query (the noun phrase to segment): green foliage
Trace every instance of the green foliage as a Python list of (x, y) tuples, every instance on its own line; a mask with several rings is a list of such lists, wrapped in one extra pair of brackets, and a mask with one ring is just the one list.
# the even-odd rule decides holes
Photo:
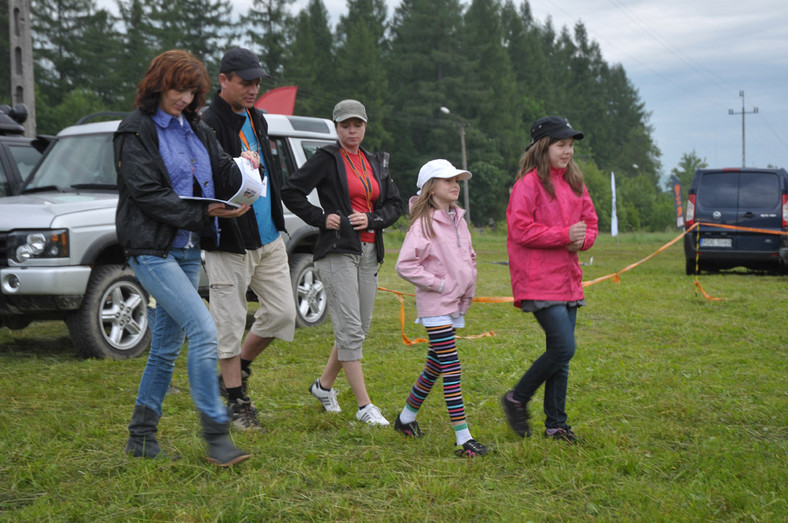
[(298, 85), (295, 114), (329, 117), (337, 100), (356, 97), (366, 105), (370, 119), (365, 148), (391, 152), (391, 170), (404, 196), (412, 195), (418, 168), (430, 159), (445, 158), (461, 166), (460, 130), (464, 131), (469, 169), (475, 172), (469, 189), (472, 221), (479, 227), (503, 219), (509, 181), (516, 171), (534, 120), (551, 113), (566, 116), (586, 137), (577, 147), (577, 159), (584, 164), (595, 193), (605, 187), (594, 175), (614, 171), (622, 187), (620, 217), (622, 230), (659, 230), (673, 218), (662, 201), (660, 156), (642, 100), (620, 64), (608, 64), (581, 21), (571, 28), (554, 28), (551, 20), (536, 22), (527, 1), (503, 0), (402, 0), (389, 20), (384, 0), (347, 0), (347, 11), (333, 30), (323, 0), (311, 0), (298, 13), (290, 14), (291, 0), (255, 0), (241, 23), (230, 19), (230, 0), (118, 0), (118, 20), (96, 5), (96, 0), (34, 0), (36, 78), (40, 95), (37, 111), (42, 132), (55, 133), (77, 105), (60, 108), (70, 91), (81, 90), (77, 98), (95, 97), (95, 105), (114, 111), (129, 111), (132, 106), (136, 87), (152, 57), (173, 46), (188, 49), (205, 61), (214, 83), (222, 52), (246, 36), (273, 76), (264, 86)]
[[(355, 401), (343, 374), (336, 383), (343, 413), (325, 414), (306, 390), (324, 366), (333, 340), (331, 324), (297, 331), (293, 343), (274, 342), (254, 363), (249, 389), (267, 433), (232, 433), (237, 445), (254, 453), (251, 459), (228, 471), (205, 462), (198, 421), (188, 390), (187, 346), (177, 361), (172, 385), (177, 389), (165, 397), (158, 437), (165, 451), (181, 455), (178, 461), (144, 461), (123, 455), (128, 424), (145, 360), (82, 360), (73, 355), (64, 325), (41, 321), (19, 332), (0, 327), (0, 478), (0, 519), (7, 521), (466, 521), (785, 521), (788, 517), (785, 458), (788, 447), (788, 400), (783, 383), (788, 372), (788, 335), (784, 328), (785, 276), (733, 271), (699, 277), (705, 290), (725, 301), (705, 301), (685, 274), (680, 243), (621, 276), (621, 283), (606, 281), (585, 288), (587, 305), (578, 311), (576, 354), (571, 363), (567, 409), (570, 424), (583, 441), (574, 447), (543, 439), (542, 390), (530, 405), (535, 434), (529, 439), (518, 439), (507, 425), (497, 400), (543, 351), (544, 334), (532, 316), (505, 304), (474, 303), (461, 336), (494, 331), (494, 337), (458, 340), (465, 405), (473, 437), (496, 448), (494, 454), (469, 461), (453, 456), (454, 438), (438, 383), (422, 407), (418, 418), (426, 437), (408, 440), (390, 428), (365, 427), (354, 420)], [(399, 303), (391, 293), (379, 292), (364, 355), (365, 379), (373, 400), (393, 423), (425, 361), (426, 345), (405, 346), (400, 338)], [(586, 281), (610, 274), (653, 253), (674, 235), (637, 233), (613, 238), (603, 233), (591, 251), (580, 253)], [(473, 234), (479, 269), (477, 296), (508, 296), (510, 291), (504, 235), (486, 232)], [(380, 286), (406, 292), (413, 291), (393, 271), (401, 234), (386, 233), (388, 254), (380, 273)], [(414, 298), (405, 296), (405, 333), (411, 338), (424, 336), (423, 327), (414, 324)]]
[(679, 180), (681, 188), (682, 201), (686, 201), (689, 189), (696, 170), (699, 169), (707, 168), (708, 164), (705, 158), (700, 159), (694, 149), (692, 152), (683, 154), (677, 166), (672, 169), (670, 174)]
[(100, 100), (97, 100), (93, 93), (86, 90), (79, 89), (68, 92), (62, 102), (47, 114), (53, 120), (48, 123), (48, 127), (60, 129), (70, 125), (73, 125), (82, 117), (90, 114), (107, 110)]
[(337, 74), (336, 92), (342, 93), (336, 100), (347, 98), (363, 100), (369, 120), (368, 128), (363, 147), (374, 151), (384, 149), (383, 144), (389, 144), (392, 140), (384, 124), (391, 111), (388, 85), (384, 63), (386, 47), (384, 38), (385, 32), (386, 6), (382, 0), (348, 0), (348, 16), (342, 17), (337, 28), (338, 45), (336, 54)]
[(331, 117), (333, 107), (340, 99), (333, 92), (333, 87), (336, 83), (336, 72), (333, 48), (334, 42), (328, 20), (328, 14), (322, 0), (310, 0), (307, 8), (303, 10), (290, 23), (292, 36), (292, 42), (284, 59), (284, 80), (286, 85), (297, 85), (299, 89), (295, 107), (295, 113), (305, 115), (327, 118)]
[(605, 231), (609, 232), (611, 230), (612, 196), (610, 177), (610, 173), (601, 172), (593, 162), (578, 161), (578, 165), (583, 173), (584, 181), (593, 202), (599, 220), (598, 227), (599, 231)]
[(225, 48), (229, 47), (228, 40), (236, 40), (235, 25), (231, 19), (232, 3), (228, 0), (154, 0), (152, 3), (151, 18), (154, 28), (154, 36), (158, 42), (158, 47), (162, 50), (177, 48), (187, 50), (204, 62), (214, 83), (218, 74), (218, 65)]
[[(79, 88), (93, 91), (96, 97), (105, 101), (111, 99), (111, 91), (107, 91), (117, 68), (116, 60), (119, 56), (118, 49), (123, 47), (119, 45), (117, 34), (112, 28), (114, 20), (106, 10), (96, 10), (93, 0), (34, 0), (31, 6), (36, 84), (46, 98), (49, 105), (36, 104), (37, 115), (46, 121), (46, 111), (55, 109), (51, 106), (61, 104), (68, 93)], [(36, 125), (41, 133), (56, 133), (59, 128), (50, 128), (45, 125)]]
[(287, 46), (287, 25), (289, 18), (287, 8), (295, 0), (255, 0), (243, 21), (248, 36), (253, 44), (251, 49), (257, 52), (268, 73), (274, 78), (280, 78), (282, 74), (283, 61)]

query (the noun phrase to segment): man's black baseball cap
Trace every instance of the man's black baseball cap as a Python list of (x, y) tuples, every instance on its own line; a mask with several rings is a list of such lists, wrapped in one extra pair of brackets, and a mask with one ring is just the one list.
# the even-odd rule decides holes
[(233, 48), (226, 52), (221, 61), (219, 73), (225, 73), (234, 72), (244, 80), (251, 81), (260, 78), (268, 77), (268, 75), (255, 54), (249, 50), (244, 48)]

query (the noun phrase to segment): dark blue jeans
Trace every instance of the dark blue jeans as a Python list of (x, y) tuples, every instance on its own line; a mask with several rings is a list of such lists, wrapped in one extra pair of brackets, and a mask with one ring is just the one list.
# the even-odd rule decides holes
[(522, 377), (514, 390), (514, 397), (519, 401), (528, 402), (540, 386), (544, 383), (544, 412), (546, 416), (545, 426), (549, 429), (563, 425), (567, 419), (565, 408), (569, 369), (569, 363), (575, 352), (575, 342), (574, 333), (576, 321), (577, 308), (559, 304), (534, 312), (535, 317), (546, 334), (546, 350), (531, 366)]

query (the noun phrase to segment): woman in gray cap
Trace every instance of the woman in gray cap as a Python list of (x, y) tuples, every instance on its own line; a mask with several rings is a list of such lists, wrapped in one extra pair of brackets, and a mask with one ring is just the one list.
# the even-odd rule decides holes
[[(339, 139), (337, 144), (321, 148), (289, 179), (282, 191), (282, 199), (288, 208), (307, 223), (320, 229), (314, 252), (315, 264), (326, 287), (329, 300), (328, 304), (334, 331), (334, 344), (330, 356), (321, 376), (308, 388), (328, 412), (341, 412), (333, 385), (340, 371), (344, 370), (357, 401), (356, 419), (371, 425), (389, 425), (379, 408), (372, 403), (366, 389), (361, 363), (363, 342), (370, 326), (377, 285), (378, 266), (384, 259), (383, 228), (392, 225), (401, 214), (403, 205), (397, 188), (388, 172), (388, 153), (371, 154), (361, 148), (367, 125), (366, 108), (357, 100), (343, 100), (335, 105), (333, 117)], [(316, 187), (321, 206), (313, 205), (306, 197)]]

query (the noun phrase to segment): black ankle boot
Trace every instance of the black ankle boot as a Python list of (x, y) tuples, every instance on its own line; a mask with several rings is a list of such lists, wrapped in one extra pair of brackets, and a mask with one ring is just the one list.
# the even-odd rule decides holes
[(129, 427), (130, 436), (126, 445), (125, 452), (131, 456), (148, 458), (167, 457), (161, 449), (155, 437), (160, 416), (151, 409), (141, 404), (136, 404), (134, 410), (133, 414)]

